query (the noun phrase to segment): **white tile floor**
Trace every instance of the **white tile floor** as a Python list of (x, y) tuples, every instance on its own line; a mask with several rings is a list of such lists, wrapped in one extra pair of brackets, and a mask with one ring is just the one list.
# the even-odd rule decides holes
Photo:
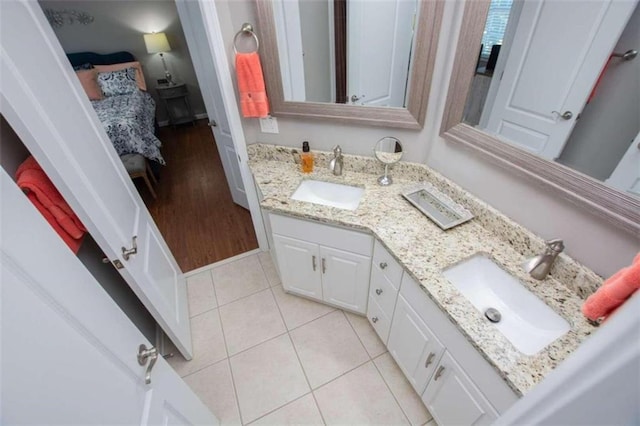
[(336, 425), (341, 424), (436, 425), (431, 416), (365, 318), (285, 293), (268, 252), (239, 259), (189, 277), (187, 281), (195, 359), (187, 362), (173, 349), (175, 356), (167, 360), (201, 399), (225, 425), (254, 424), (259, 425), (318, 424)]

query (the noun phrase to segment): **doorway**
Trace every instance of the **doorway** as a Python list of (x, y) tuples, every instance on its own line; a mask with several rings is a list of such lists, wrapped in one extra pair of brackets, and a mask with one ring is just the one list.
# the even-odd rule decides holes
[[(223, 162), (235, 161), (237, 157), (220, 153), (225, 135), (216, 134), (208, 125), (207, 112), (211, 110), (204, 99), (208, 91), (198, 80), (192, 58), (193, 48), (187, 41), (174, 0), (164, 0), (153, 2), (138, 0), (117, 3), (107, 0), (88, 2), (51, 1), (43, 0), (39, 2), (44, 11), (77, 10), (91, 17), (92, 21), (86, 24), (66, 21), (52, 27), (66, 54), (89, 51), (105, 54), (121, 51), (131, 52), (137, 61), (142, 63), (148, 91), (156, 100), (156, 135), (162, 143), (161, 153), (167, 165), (163, 166), (149, 160), (158, 179), (157, 184), (150, 189), (141, 178), (134, 182), (155, 222), (182, 271), (190, 271), (257, 248), (258, 244), (249, 211), (235, 203), (238, 184), (237, 179), (230, 179), (229, 165)], [(142, 34), (153, 31), (165, 32), (171, 49), (165, 56), (166, 64), (174, 79), (185, 84), (196, 121), (169, 127), (164, 101), (158, 98), (157, 81), (164, 74), (159, 55), (147, 53)]]

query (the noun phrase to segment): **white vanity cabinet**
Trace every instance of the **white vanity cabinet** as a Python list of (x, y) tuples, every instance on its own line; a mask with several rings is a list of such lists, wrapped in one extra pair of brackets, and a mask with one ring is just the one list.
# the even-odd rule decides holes
[(270, 213), (270, 221), (277, 261), (284, 289), (290, 292), (321, 301), (355, 312), (365, 314), (367, 307), (373, 240), (371, 236), (363, 233)]
[(387, 343), (389, 332), (403, 273), (403, 268), (388, 252), (380, 242), (376, 240), (374, 245), (373, 258), (371, 268), (371, 277), (367, 315), (369, 321), (383, 342)]
[(422, 394), (429, 380), (432, 376), (445, 350), (444, 346), (419, 316), (406, 301), (403, 296), (399, 296), (387, 347), (401, 369), (418, 394)]
[(474, 425), (489, 424), (519, 399), (499, 375), (466, 339), (447, 317), (406, 272), (403, 276), (393, 318), (387, 346), (391, 354), (418, 393), (438, 424), (443, 425)]
[(485, 425), (493, 423), (499, 415), (464, 371), (449, 353), (445, 352), (437, 366), (433, 377), (423, 394), (422, 398), (428, 410), (441, 425)]

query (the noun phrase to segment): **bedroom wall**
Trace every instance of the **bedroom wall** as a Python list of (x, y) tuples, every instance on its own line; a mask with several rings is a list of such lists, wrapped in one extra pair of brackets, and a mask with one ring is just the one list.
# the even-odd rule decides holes
[(156, 80), (164, 77), (164, 71), (159, 54), (148, 54), (143, 39), (143, 34), (153, 32), (165, 32), (172, 50), (165, 54), (167, 66), (175, 79), (186, 83), (190, 94), (190, 101), (195, 114), (207, 114), (175, 5), (174, 0), (94, 0), (74, 1), (60, 0), (56, 1), (42, 0), (39, 3), (43, 9), (48, 8), (56, 10), (75, 9), (89, 13), (94, 17), (94, 21), (87, 25), (77, 23), (67, 24), (59, 28), (53, 28), (65, 52), (70, 53), (84, 51), (92, 51), (98, 53), (110, 53), (123, 50), (131, 52), (142, 64), (149, 93), (157, 100), (157, 117), (160, 122), (167, 121), (167, 115), (155, 92)]
[[(300, 147), (302, 140), (310, 140), (312, 149), (329, 150), (338, 142), (345, 153), (372, 155), (372, 148), (379, 138), (390, 135), (398, 137), (406, 149), (404, 160), (427, 164), (543, 238), (563, 238), (566, 245), (566, 253), (602, 275), (607, 276), (630, 263), (640, 247), (637, 237), (610, 225), (590, 213), (586, 209), (577, 207), (534, 182), (517, 177), (455, 144), (445, 141), (439, 134), (462, 14), (463, 2), (445, 2), (445, 11), (436, 60), (430, 97), (424, 128), (419, 131), (413, 131), (339, 124), (334, 122), (278, 118), (280, 134), (261, 134), (257, 119), (242, 119), (247, 144), (261, 142)], [(257, 23), (253, 0), (216, 1), (228, 56), (232, 58), (233, 53), (231, 41), (243, 22)]]

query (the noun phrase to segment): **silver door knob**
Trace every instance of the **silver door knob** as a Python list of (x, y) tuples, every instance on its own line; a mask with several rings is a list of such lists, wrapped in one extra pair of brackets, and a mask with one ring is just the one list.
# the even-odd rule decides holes
[(145, 375), (145, 383), (150, 385), (151, 381), (151, 371), (157, 360), (158, 356), (158, 351), (155, 347), (147, 348), (145, 344), (141, 344), (138, 351), (137, 358), (139, 364), (143, 366), (146, 364), (147, 360), (149, 360), (149, 364), (147, 367)]
[(121, 248), (123, 257), (125, 261), (128, 261), (131, 255), (137, 254), (137, 246), (136, 239), (137, 241), (137, 236), (133, 236), (132, 239), (132, 248), (128, 249), (124, 247)]
[(217, 127), (217, 122), (214, 120), (212, 120), (208, 122), (208, 125), (211, 127)]
[(552, 113), (554, 113), (558, 115), (561, 118), (565, 120), (570, 120), (572, 117), (573, 119), (573, 113), (570, 111), (566, 111), (563, 113), (561, 113), (557, 111), (552, 111)]

